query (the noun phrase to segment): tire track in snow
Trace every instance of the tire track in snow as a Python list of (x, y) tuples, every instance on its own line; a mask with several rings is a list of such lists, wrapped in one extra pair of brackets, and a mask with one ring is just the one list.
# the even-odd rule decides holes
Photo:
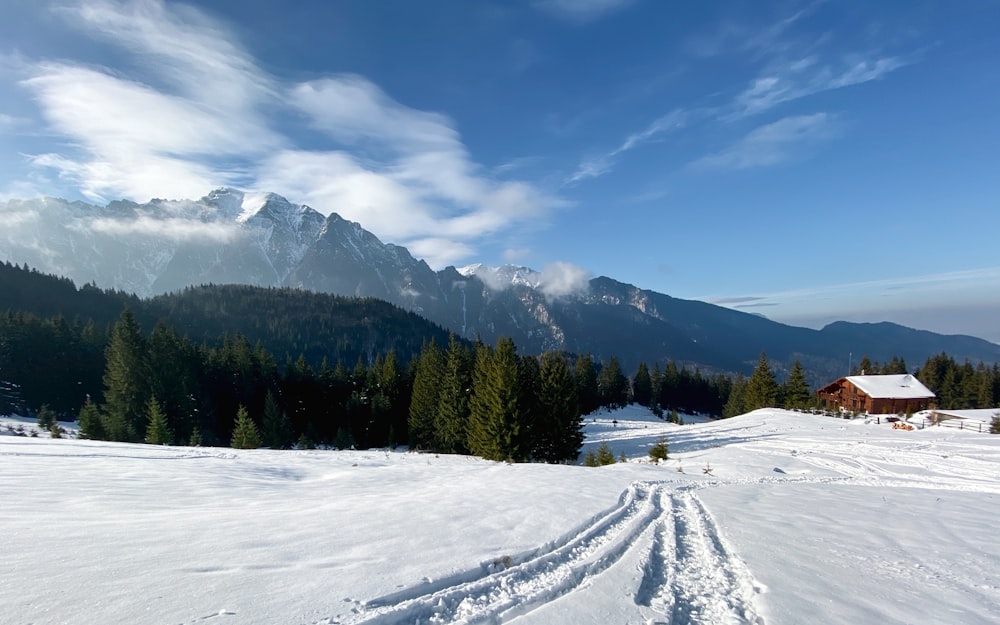
[(663, 515), (660, 484), (638, 483), (632, 485), (623, 497), (621, 505), (548, 550), (533, 555), (527, 560), (500, 571), (484, 574), (477, 570), (463, 575), (473, 578), (429, 591), (426, 586), (372, 600), (362, 605), (351, 614), (321, 620), (319, 624), (384, 625), (402, 623), (500, 623), (525, 613), (578, 587), (587, 579), (602, 572), (619, 560), (634, 545), (635, 539)]
[(762, 589), (743, 562), (733, 554), (725, 544), (714, 521), (696, 496), (689, 491), (663, 497), (668, 500), (662, 520), (656, 532), (653, 546), (644, 569), (644, 575), (636, 596), (636, 603), (647, 606), (669, 618), (670, 625), (763, 625), (764, 621), (756, 611), (754, 604), (755, 597)]

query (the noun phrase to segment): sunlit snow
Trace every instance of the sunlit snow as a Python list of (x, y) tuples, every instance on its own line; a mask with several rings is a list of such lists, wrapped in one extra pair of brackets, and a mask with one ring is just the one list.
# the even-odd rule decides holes
[[(1000, 437), (936, 426), (906, 432), (890, 425), (766, 409), (725, 421), (670, 425), (636, 407), (587, 417), (588, 450), (603, 441), (630, 462), (598, 468), (496, 463), (465, 457), (390, 451), (240, 451), (222, 448), (155, 447), (39, 437), (0, 436), (0, 527), (4, 528), (0, 580), (0, 623), (242, 624), (423, 623), (620, 624), (995, 623), (1000, 610), (1000, 542), (995, 539), (1000, 509)], [(671, 457), (660, 466), (649, 463), (648, 447), (665, 435)]]

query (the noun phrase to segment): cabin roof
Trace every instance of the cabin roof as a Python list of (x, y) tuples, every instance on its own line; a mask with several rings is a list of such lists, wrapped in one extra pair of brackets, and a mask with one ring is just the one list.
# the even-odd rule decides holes
[(915, 377), (909, 374), (889, 374), (885, 375), (865, 375), (847, 376), (845, 379), (872, 398), (891, 399), (909, 399), (932, 398), (936, 395), (924, 385)]

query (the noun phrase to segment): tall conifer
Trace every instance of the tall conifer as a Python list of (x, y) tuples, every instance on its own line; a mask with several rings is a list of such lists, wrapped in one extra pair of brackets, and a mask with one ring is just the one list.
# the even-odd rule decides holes
[(806, 408), (811, 402), (812, 397), (804, 372), (798, 359), (794, 363), (788, 379), (781, 388), (782, 404), (787, 408)]
[(468, 436), (469, 404), (471, 395), (473, 360), (470, 350), (452, 334), (449, 337), (449, 344), (445, 360), (445, 369), (442, 377), (435, 428), (437, 448), (446, 453), (466, 453), (468, 449)]
[(230, 446), (236, 449), (255, 449), (260, 447), (261, 441), (258, 429), (256, 425), (250, 417), (245, 407), (241, 405), (238, 409)]
[(173, 434), (169, 428), (166, 416), (155, 396), (149, 398), (147, 406), (147, 426), (145, 434), (145, 442), (152, 445), (169, 445), (173, 443)]
[(435, 449), (437, 441), (436, 425), (445, 368), (445, 356), (432, 338), (429, 344), (425, 344), (416, 366), (409, 410), (408, 426), (410, 447), (416, 449)]
[(778, 387), (771, 370), (765, 353), (762, 352), (757, 366), (747, 382), (744, 400), (746, 412), (761, 408), (777, 406)]
[(542, 355), (540, 371), (540, 383), (537, 416), (533, 423), (532, 432), (532, 455), (535, 459), (550, 462), (574, 461), (578, 457), (583, 441), (583, 424), (577, 399), (576, 386), (564, 357), (560, 353), (548, 352)]
[(105, 353), (106, 367), (104, 376), (105, 392), (105, 409), (110, 427), (106, 433), (114, 440), (138, 440), (138, 433), (145, 431), (145, 410), (149, 395), (149, 374), (146, 355), (146, 344), (139, 327), (130, 310), (126, 308), (113, 328), (110, 341)]
[(523, 424), (520, 401), (521, 397), (518, 375), (518, 361), (513, 341), (509, 338), (503, 337), (498, 340), (495, 350), (481, 348), (478, 354), (474, 371), (473, 390), (470, 402), (469, 437), (469, 449), (474, 454), (490, 460), (509, 461), (520, 461), (526, 458), (526, 451), (523, 447)]

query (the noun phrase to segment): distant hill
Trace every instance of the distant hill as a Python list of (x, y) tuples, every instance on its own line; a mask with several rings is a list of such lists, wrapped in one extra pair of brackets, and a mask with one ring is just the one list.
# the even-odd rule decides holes
[(367, 363), (393, 349), (404, 363), (419, 353), (423, 342), (433, 339), (440, 345), (447, 345), (449, 331), (415, 314), (381, 300), (312, 293), (295, 289), (229, 285), (213, 285), (194, 287), (148, 299), (86, 285), (78, 289), (69, 279), (56, 277), (0, 262), (0, 312), (20, 312), (42, 317), (62, 316), (70, 323), (95, 324), (101, 333), (115, 322), (127, 305), (147, 334), (160, 320), (197, 343), (206, 341), (211, 345), (224, 336), (242, 334), (253, 344), (259, 342), (276, 357), (297, 358), (300, 354), (316, 366), (326, 357), (331, 365), (340, 359), (349, 368), (360, 358)]

